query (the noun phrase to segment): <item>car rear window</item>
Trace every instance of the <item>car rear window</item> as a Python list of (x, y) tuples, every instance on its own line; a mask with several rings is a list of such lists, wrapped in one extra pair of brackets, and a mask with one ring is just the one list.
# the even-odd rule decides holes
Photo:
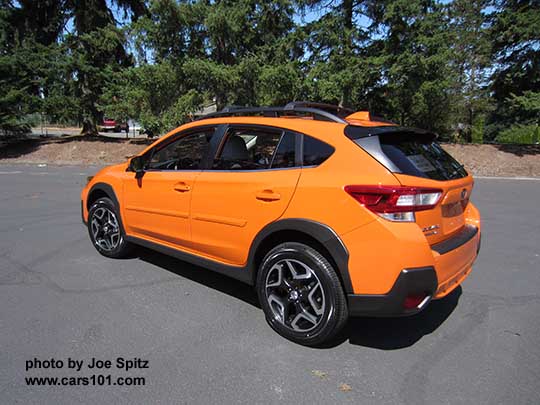
[[(462, 178), (468, 175), (467, 171), (463, 167), (435, 141), (433, 136), (419, 135), (410, 132), (398, 133), (392, 133), (378, 135), (381, 151), (385, 159), (379, 159), (380, 154), (374, 157), (379, 160), (382, 164), (386, 165), (383, 160), (388, 160), (394, 165), (398, 172), (408, 175), (433, 179), (436, 180), (449, 180)], [(362, 138), (355, 141), (362, 147)]]

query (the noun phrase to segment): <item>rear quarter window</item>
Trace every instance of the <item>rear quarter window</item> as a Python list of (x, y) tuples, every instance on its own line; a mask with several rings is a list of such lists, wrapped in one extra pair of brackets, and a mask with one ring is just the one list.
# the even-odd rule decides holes
[(303, 166), (315, 166), (319, 165), (328, 159), (333, 153), (335, 149), (331, 146), (310, 136), (304, 135), (303, 154)]

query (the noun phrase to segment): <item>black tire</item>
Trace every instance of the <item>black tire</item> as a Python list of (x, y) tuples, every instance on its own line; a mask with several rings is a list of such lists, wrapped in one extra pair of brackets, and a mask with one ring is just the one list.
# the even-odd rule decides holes
[(132, 252), (133, 245), (126, 241), (124, 232), (120, 224), (118, 211), (115, 205), (111, 199), (104, 197), (95, 201), (89, 209), (88, 220), (88, 229), (90, 238), (97, 251), (104, 256), (111, 258), (122, 258), (129, 257)]
[(260, 303), (269, 324), (274, 330), (287, 339), (306, 346), (319, 346), (335, 338), (345, 325), (348, 318), (348, 311), (346, 299), (340, 280), (332, 266), (324, 256), (311, 247), (301, 243), (289, 242), (278, 245), (265, 256), (260, 266), (257, 277), (257, 291)]

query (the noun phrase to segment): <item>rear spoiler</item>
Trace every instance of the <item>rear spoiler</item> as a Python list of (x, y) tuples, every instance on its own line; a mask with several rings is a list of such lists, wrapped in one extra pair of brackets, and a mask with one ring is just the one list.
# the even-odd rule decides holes
[(345, 135), (350, 139), (353, 140), (375, 136), (384, 135), (396, 136), (396, 138), (408, 138), (421, 139), (425, 142), (426, 141), (430, 142), (435, 140), (439, 137), (436, 133), (416, 128), (403, 127), (397, 126), (386, 126), (368, 127), (353, 125), (347, 125), (344, 130)]

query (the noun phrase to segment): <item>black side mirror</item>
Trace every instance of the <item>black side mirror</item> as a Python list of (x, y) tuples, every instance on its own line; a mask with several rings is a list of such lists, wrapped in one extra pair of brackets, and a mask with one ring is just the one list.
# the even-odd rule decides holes
[(134, 172), (138, 175), (140, 175), (144, 173), (144, 160), (142, 156), (135, 156), (130, 160), (128, 168), (128, 171)]

